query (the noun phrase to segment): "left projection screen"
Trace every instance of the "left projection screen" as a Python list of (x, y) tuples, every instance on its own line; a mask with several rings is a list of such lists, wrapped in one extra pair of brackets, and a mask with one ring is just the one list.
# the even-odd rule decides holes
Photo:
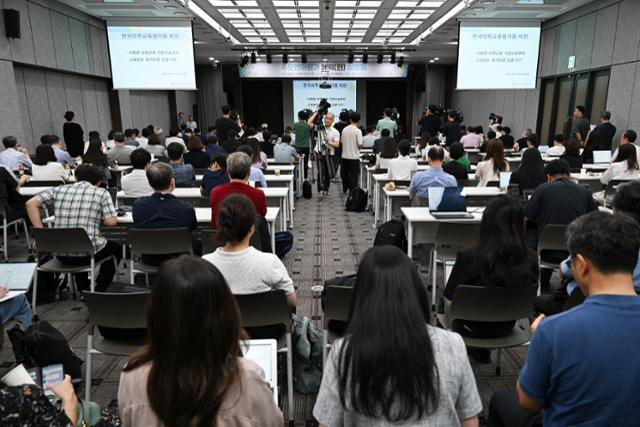
[(124, 26), (108, 25), (107, 29), (113, 85), (114, 89), (157, 89), (196, 90), (192, 27), (188, 26)]

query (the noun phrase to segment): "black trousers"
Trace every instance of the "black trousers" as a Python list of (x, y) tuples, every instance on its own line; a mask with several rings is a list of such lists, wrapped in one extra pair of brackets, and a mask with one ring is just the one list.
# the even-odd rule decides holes
[[(112, 282), (116, 272), (116, 268), (113, 262), (107, 261), (100, 266), (99, 273), (96, 278), (96, 283), (95, 290), (103, 293)], [(122, 252), (121, 245), (112, 241), (107, 241), (106, 247), (96, 253), (94, 257), (96, 262), (104, 259), (110, 256), (114, 255), (118, 264), (122, 257)], [(89, 273), (78, 273), (73, 275), (79, 290), (90, 290), (90, 282)], [(77, 266), (90, 263), (90, 257), (80, 257), (60, 256), (59, 259), (65, 264)]]
[(342, 186), (343, 192), (352, 191), (357, 187), (359, 178), (359, 170), (360, 164), (359, 160), (345, 159), (341, 159), (341, 174)]
[(327, 162), (333, 161), (332, 159), (326, 155), (316, 154), (317, 178), (317, 188), (318, 192), (324, 191), (328, 191), (330, 186), (330, 175), (328, 166)]
[(542, 418), (541, 414), (533, 415), (523, 410), (519, 405), (517, 394), (514, 390), (505, 390), (498, 390), (491, 398), (489, 409), (489, 415), (487, 421), (487, 427), (531, 427), (542, 426)]
[(303, 163), (304, 177), (306, 180), (308, 176), (308, 162), (310, 149), (308, 148), (296, 148), (297, 151), (301, 158), (301, 160), (299, 160)]

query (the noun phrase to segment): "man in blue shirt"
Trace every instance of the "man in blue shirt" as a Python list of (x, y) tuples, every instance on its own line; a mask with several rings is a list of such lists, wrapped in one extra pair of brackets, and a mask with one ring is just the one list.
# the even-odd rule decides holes
[(178, 143), (172, 142), (167, 147), (167, 153), (169, 160), (169, 164), (173, 170), (173, 176), (175, 180), (175, 185), (179, 187), (191, 187), (195, 179), (195, 171), (192, 165), (183, 163), (183, 158), (184, 146)]
[(25, 169), (30, 169), (32, 163), (28, 156), (28, 151), (20, 147), (16, 137), (12, 136), (7, 136), (2, 139), (2, 142), (6, 149), (0, 153), (0, 164), (6, 166), (13, 171), (19, 170), (21, 167)]
[[(533, 334), (526, 363), (522, 370), (516, 387), (520, 407), (531, 414), (543, 410), (544, 427), (581, 425), (598, 426), (624, 426), (637, 425), (640, 414), (640, 395), (637, 389), (640, 379), (640, 366), (636, 357), (640, 352), (640, 299), (633, 287), (632, 273), (636, 265), (640, 246), (640, 226), (628, 215), (614, 215), (596, 211), (580, 217), (570, 224), (567, 231), (567, 244), (571, 257), (571, 270), (580, 288), (587, 297), (584, 303), (570, 310), (546, 319), (541, 314), (531, 326)], [(493, 415), (509, 412), (492, 404)], [(502, 418), (503, 425), (512, 425), (513, 419), (508, 422)]]
[(62, 141), (58, 136), (54, 135), (47, 135), (47, 141), (52, 147), (57, 161), (65, 166), (75, 166), (75, 161), (68, 152), (62, 149)]
[(300, 161), (300, 157), (294, 147), (290, 145), (291, 143), (291, 136), (286, 134), (282, 136), (280, 142), (274, 146), (274, 158), (275, 162), (286, 163), (296, 163)]
[(205, 146), (205, 151), (210, 157), (213, 161), (214, 156), (221, 154), (227, 155), (227, 152), (219, 145), (217, 136), (211, 134), (207, 134), (205, 141), (206, 145)]
[(444, 150), (439, 146), (432, 146), (428, 152), (428, 161), (430, 168), (425, 171), (416, 173), (411, 180), (409, 189), (411, 201), (416, 197), (424, 200), (428, 199), (428, 187), (456, 187), (457, 183), (456, 178), (445, 172), (442, 167), (444, 158)]
[(212, 190), (219, 185), (228, 183), (230, 180), (226, 167), (227, 154), (218, 154), (213, 157), (210, 168), (203, 176), (200, 188), (201, 194), (206, 197), (209, 197)]

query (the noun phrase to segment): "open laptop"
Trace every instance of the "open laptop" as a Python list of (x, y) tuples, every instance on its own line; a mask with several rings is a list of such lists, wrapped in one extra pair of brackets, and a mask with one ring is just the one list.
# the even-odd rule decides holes
[(466, 211), (466, 199), (461, 194), (463, 187), (429, 187), (428, 191), (429, 195), (429, 212), (435, 219), (469, 219), (474, 218), (472, 214)]
[(251, 340), (241, 341), (241, 348), (244, 357), (254, 362), (261, 367), (265, 374), (265, 380), (269, 385), (273, 393), (276, 404), (278, 404), (277, 367), (277, 341), (274, 339), (255, 339)]
[(594, 150), (593, 153), (593, 158), (594, 164), (609, 164), (611, 161), (612, 156), (610, 151), (608, 150)]
[(549, 149), (549, 146), (547, 145), (539, 145), (538, 147), (538, 151), (539, 151), (541, 155), (543, 155), (547, 153)]

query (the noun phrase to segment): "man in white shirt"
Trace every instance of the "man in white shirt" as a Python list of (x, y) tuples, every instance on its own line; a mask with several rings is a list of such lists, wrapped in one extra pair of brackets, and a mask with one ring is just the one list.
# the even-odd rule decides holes
[(416, 172), (418, 165), (416, 160), (410, 158), (411, 146), (411, 142), (405, 139), (398, 144), (398, 150), (399, 156), (390, 160), (388, 164), (388, 173), (389, 179), (392, 179), (402, 181), (410, 181), (414, 172)]
[(172, 143), (177, 143), (183, 146), (183, 147), (186, 152), (187, 148), (186, 145), (183, 139), (178, 136), (179, 130), (174, 128), (169, 131), (169, 137), (165, 139), (165, 147), (167, 147)]
[[(318, 180), (318, 192), (322, 195), (327, 195), (330, 184), (330, 179), (334, 177), (335, 173), (335, 166), (329, 170), (329, 162), (331, 162), (335, 153), (335, 149), (340, 147), (340, 133), (333, 126), (335, 116), (332, 112), (327, 112), (324, 117), (324, 131), (318, 133), (313, 150), (316, 155)], [(318, 111), (317, 111), (309, 118), (308, 123), (312, 128), (312, 133)]]
[(552, 156), (557, 157), (562, 156), (565, 152), (564, 139), (563, 135), (559, 134), (554, 136), (553, 142), (553, 146), (548, 149), (546, 154), (548, 155), (546, 156)]
[(359, 163), (360, 154), (359, 150), (363, 147), (363, 138), (362, 133), (358, 126), (361, 116), (357, 111), (350, 113), (350, 125), (345, 127), (341, 134), (342, 155), (341, 160), (342, 187), (344, 192), (355, 190), (358, 185), (360, 161)]
[(131, 172), (123, 176), (121, 180), (122, 189), (126, 197), (143, 197), (150, 196), (154, 191), (150, 185), (146, 175), (146, 171), (151, 161), (151, 155), (144, 149), (140, 148), (133, 151), (130, 155), (131, 164), (133, 168)]
[(368, 134), (363, 137), (363, 147), (366, 148), (373, 148), (375, 140), (379, 138), (378, 137), (375, 133), (375, 128), (372, 126), (368, 126), (366, 129), (367, 133)]

